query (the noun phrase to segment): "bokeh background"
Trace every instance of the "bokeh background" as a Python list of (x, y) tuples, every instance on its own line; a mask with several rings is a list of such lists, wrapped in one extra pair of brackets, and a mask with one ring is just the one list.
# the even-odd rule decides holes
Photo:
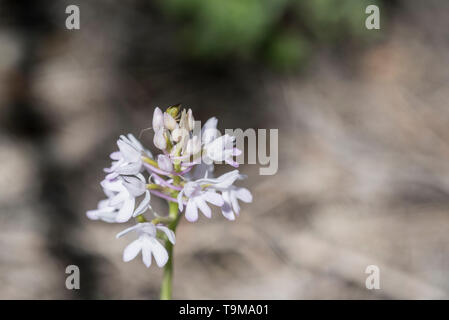
[[(174, 298), (209, 299), (412, 299), (449, 298), (449, 3), (445, 1), (279, 0), (234, 0), (28, 1), (0, 1), (0, 299), (156, 299), (162, 271), (155, 267), (146, 269), (139, 259), (125, 264), (120, 257), (129, 239), (114, 239), (123, 226), (89, 221), (85, 215), (103, 196), (99, 183), (118, 135), (150, 127), (153, 106), (167, 106), (180, 102), (192, 108), (198, 120), (218, 116), (220, 128), (279, 128), (279, 172), (273, 176), (259, 176), (258, 165), (241, 166), (249, 178), (243, 183), (253, 191), (254, 204), (244, 206), (238, 221), (228, 222), (216, 211), (213, 220), (201, 219), (197, 224), (181, 223), (176, 236)], [(381, 8), (381, 29), (368, 31), (364, 26), (365, 6), (376, 3)], [(70, 4), (80, 5), (81, 30), (65, 29), (65, 7)], [(364, 269), (371, 264), (380, 266), (381, 290), (366, 290)], [(65, 289), (66, 265), (77, 264), (81, 271), (81, 290)], [(150, 146), (152, 137), (148, 130), (141, 139)], [(162, 211), (165, 204), (154, 202)]]

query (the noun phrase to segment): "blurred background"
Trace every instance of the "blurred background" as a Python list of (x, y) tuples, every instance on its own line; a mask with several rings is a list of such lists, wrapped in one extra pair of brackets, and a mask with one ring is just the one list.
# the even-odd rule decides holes
[[(157, 299), (162, 272), (156, 267), (146, 269), (139, 258), (129, 263), (121, 262), (122, 251), (130, 239), (114, 239), (123, 226), (89, 221), (84, 213), (104, 197), (99, 184), (118, 135), (129, 132), (138, 136), (141, 129), (151, 126), (152, 109), (179, 103), (192, 108), (197, 120), (219, 117), (219, 128), (279, 128), (279, 172), (272, 176), (259, 176), (258, 164), (240, 167), (250, 177), (242, 183), (253, 191), (254, 202), (244, 207), (238, 220), (230, 223), (217, 211), (211, 221), (204, 218), (192, 225), (183, 220), (178, 229), (175, 256), (174, 298), (187, 299), (410, 299), (449, 298), (449, 36), (449, 3), (438, 0), (421, 1), (305, 0), (221, 0), (43, 1), (0, 1), (0, 299)], [(81, 290), (65, 289), (65, 266), (73, 264), (81, 268)], [(381, 12), (380, 30), (365, 29), (366, 5), (377, 4)], [(71, 4), (80, 6), (81, 30), (67, 30), (65, 7)], [(365, 269), (369, 264), (380, 267), (380, 290), (365, 289)], [(142, 142), (152, 146), (152, 135), (148, 130), (142, 137)], [(164, 203), (155, 202), (155, 206), (163, 211)]]

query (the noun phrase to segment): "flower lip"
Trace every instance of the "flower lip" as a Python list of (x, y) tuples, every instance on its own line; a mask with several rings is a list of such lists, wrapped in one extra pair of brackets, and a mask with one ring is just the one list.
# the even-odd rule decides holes
[(129, 244), (125, 249), (123, 253), (123, 260), (127, 262), (132, 260), (142, 251), (142, 259), (146, 267), (150, 267), (152, 262), (152, 257), (154, 257), (156, 263), (159, 267), (163, 267), (168, 262), (168, 254), (166, 249), (156, 238), (157, 234), (156, 231), (159, 230), (165, 234), (171, 243), (175, 244), (175, 236), (173, 231), (163, 226), (156, 226), (151, 223), (139, 223), (134, 226), (126, 229), (115, 236), (118, 238), (132, 231), (136, 231), (138, 234), (138, 238)]

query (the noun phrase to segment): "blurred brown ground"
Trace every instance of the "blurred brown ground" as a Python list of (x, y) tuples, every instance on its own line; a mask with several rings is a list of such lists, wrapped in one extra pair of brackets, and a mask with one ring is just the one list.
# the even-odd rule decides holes
[[(400, 10), (388, 23), (382, 24), (386, 39), (366, 50), (348, 53), (341, 58), (323, 51), (300, 76), (282, 76), (237, 67), (230, 73), (212, 73), (180, 64), (164, 50), (167, 30), (161, 27), (157, 19), (152, 22), (151, 42), (135, 44), (133, 34), (144, 31), (129, 25), (129, 13), (103, 10), (101, 3), (82, 2), (84, 15), (81, 30), (68, 35), (66, 31), (42, 32), (29, 40), (18, 30), (11, 28), (0, 29), (0, 116), (2, 124), (0, 143), (0, 298), (47, 299), (113, 298), (156, 299), (162, 272), (155, 267), (146, 269), (139, 259), (128, 263), (121, 262), (122, 251), (128, 241), (114, 237), (124, 226), (87, 221), (85, 210), (95, 207), (102, 194), (98, 183), (118, 134), (129, 132), (136, 134), (150, 125), (153, 107), (182, 102), (191, 107), (201, 120), (217, 115), (220, 128), (279, 128), (279, 172), (273, 176), (258, 176), (258, 166), (241, 167), (250, 178), (243, 183), (253, 191), (254, 204), (243, 206), (240, 219), (229, 223), (216, 211), (213, 219), (191, 224), (183, 221), (177, 234), (174, 298), (199, 299), (327, 299), (331, 298), (388, 299), (449, 298), (449, 74), (449, 3), (441, 1), (404, 1)], [(65, 267), (71, 263), (81, 267), (81, 291), (70, 291), (65, 288)], [(373, 263), (381, 269), (381, 290), (366, 290), (364, 269)], [(143, 58), (131, 53), (148, 50), (151, 54)], [(152, 136), (144, 134), (142, 139), (150, 146)], [(62, 24), (65, 17), (64, 10), (59, 15)]]

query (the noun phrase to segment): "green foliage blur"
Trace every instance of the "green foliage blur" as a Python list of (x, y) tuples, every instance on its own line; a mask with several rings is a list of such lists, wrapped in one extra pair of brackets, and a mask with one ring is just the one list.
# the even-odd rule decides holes
[(332, 46), (348, 40), (364, 43), (380, 33), (365, 29), (365, 8), (371, 4), (377, 4), (382, 11), (379, 0), (160, 0), (158, 4), (165, 15), (179, 25), (179, 49), (188, 57), (209, 61), (222, 61), (228, 59), (236, 59), (246, 61), (262, 61), (277, 70), (284, 71), (296, 70), (306, 63), (318, 46)]

